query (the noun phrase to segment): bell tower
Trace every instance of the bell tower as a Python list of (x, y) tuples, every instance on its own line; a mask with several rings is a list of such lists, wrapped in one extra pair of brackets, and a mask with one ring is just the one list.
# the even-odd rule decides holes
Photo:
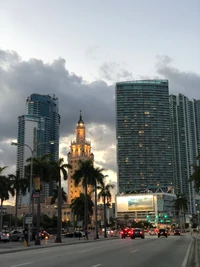
[[(72, 169), (68, 169), (68, 203), (71, 204), (72, 199), (76, 197), (79, 197), (80, 193), (84, 193), (84, 189), (82, 188), (81, 184), (76, 187), (75, 187), (73, 178), (72, 177), (75, 171), (79, 166), (78, 162), (80, 161), (78, 160), (86, 160), (90, 158), (90, 159), (94, 160), (94, 156), (91, 152), (91, 144), (90, 142), (86, 140), (86, 130), (84, 122), (82, 118), (82, 112), (80, 109), (80, 114), (78, 122), (76, 126), (75, 132), (76, 134), (76, 140), (71, 142), (70, 151), (68, 154), (68, 162), (72, 167)], [(90, 191), (88, 187), (88, 192)]]

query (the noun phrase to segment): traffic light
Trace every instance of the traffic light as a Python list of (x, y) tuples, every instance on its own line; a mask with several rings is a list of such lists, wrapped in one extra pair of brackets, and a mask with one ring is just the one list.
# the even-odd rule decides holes
[(149, 218), (151, 216), (147, 215), (146, 218)]
[(165, 214), (164, 217), (165, 218), (169, 217)]

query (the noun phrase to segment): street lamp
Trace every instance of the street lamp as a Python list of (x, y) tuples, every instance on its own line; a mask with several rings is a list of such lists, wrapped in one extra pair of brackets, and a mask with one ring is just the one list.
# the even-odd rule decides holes
[[(11, 145), (18, 146), (24, 146), (29, 148), (31, 152), (31, 163), (30, 180), (30, 188), (29, 205), (29, 214), (31, 214), (31, 209), (32, 195), (32, 191), (33, 175), (33, 159), (35, 150), (41, 145), (46, 144), (50, 144), (52, 145), (56, 143), (54, 141), (50, 141), (48, 142), (40, 143), (35, 146), (33, 147), (35, 148), (32, 148), (28, 145), (24, 143), (22, 143), (12, 142)], [(30, 224), (28, 224), (28, 245), (30, 245), (30, 239), (31, 233)], [(37, 228), (37, 236), (39, 236), (39, 233)], [(41, 242), (37, 243), (37, 244), (41, 244), (39, 243)], [(38, 239), (39, 241), (39, 238)]]

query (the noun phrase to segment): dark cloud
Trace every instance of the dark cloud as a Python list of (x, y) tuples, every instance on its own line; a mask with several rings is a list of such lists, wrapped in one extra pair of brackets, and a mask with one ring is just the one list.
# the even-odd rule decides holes
[[(7, 153), (11, 149), (10, 144), (5, 143), (6, 140), (17, 139), (17, 128), (18, 116), (26, 113), (26, 98), (33, 93), (56, 95), (59, 100), (59, 112), (61, 116), (60, 134), (61, 138), (73, 134), (74, 136), (75, 127), (79, 117), (79, 110), (82, 109), (83, 119), (89, 132), (87, 125), (91, 124), (103, 125), (108, 128), (114, 128), (114, 86), (108, 86), (105, 82), (100, 80), (95, 82), (87, 83), (80, 77), (73, 73), (70, 73), (66, 68), (67, 63), (62, 57), (50, 63), (45, 63), (41, 60), (35, 59), (31, 59), (26, 61), (22, 60), (16, 52), (0, 50), (0, 91), (1, 95), (0, 102), (0, 119), (1, 123), (0, 140), (0, 151), (4, 151), (0, 154), (0, 160), (7, 165), (11, 165), (15, 164), (16, 158), (16, 154), (13, 148), (9, 158), (4, 159), (3, 153)], [(68, 150), (70, 143), (66, 145)], [(67, 151), (62, 151), (65, 155)], [(107, 142), (105, 137), (104, 142)]]
[(169, 80), (169, 84), (170, 92), (171, 94), (175, 94), (180, 93), (186, 96), (191, 99), (193, 98), (200, 99), (200, 74), (198, 74), (194, 72), (189, 72), (181, 71), (171, 65), (172, 64), (172, 60), (170, 57), (166, 56), (158, 56), (157, 59), (156, 70), (158, 74), (164, 78)]
[[(45, 63), (41, 60), (36, 59), (24, 60), (14, 51), (6, 51), (0, 49), (0, 119), (1, 123), (0, 140), (0, 166), (6, 165), (11, 166), (8, 172), (14, 171), (14, 166), (16, 162), (16, 149), (10, 145), (12, 139), (17, 139), (17, 117), (26, 113), (26, 98), (33, 93), (56, 95), (59, 99), (59, 104), (61, 119), (60, 132), (62, 145), (61, 148), (61, 154), (66, 157), (70, 144), (71, 140), (75, 139), (75, 129), (79, 114), (81, 108), (86, 128), (86, 137), (91, 141), (96, 163), (103, 167), (104, 169), (116, 172), (116, 151), (115, 120), (114, 85), (110, 86), (102, 80), (89, 83), (85, 82), (83, 78), (71, 72), (66, 68), (67, 62), (62, 58), (57, 59), (50, 63)], [(156, 71), (159, 78), (164, 78), (169, 80), (170, 88), (170, 93), (180, 93), (184, 94), (190, 98), (195, 97), (199, 100), (200, 96), (199, 89), (200, 75), (190, 72), (183, 72), (171, 66), (172, 62), (170, 58), (165, 56), (157, 58)], [(102, 78), (112, 83), (116, 81), (133, 79), (132, 74), (119, 64), (115, 62), (106, 62), (100, 68), (100, 73)]]

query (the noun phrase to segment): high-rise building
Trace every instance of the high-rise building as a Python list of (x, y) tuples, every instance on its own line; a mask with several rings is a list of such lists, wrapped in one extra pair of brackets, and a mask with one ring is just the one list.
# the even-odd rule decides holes
[[(20, 172), (20, 177), (25, 177), (25, 167), (28, 163), (27, 164), (26, 160), (31, 157), (31, 150), (27, 146), (34, 150), (34, 157), (40, 157), (45, 154), (52, 154), (52, 160), (58, 160), (59, 154), (59, 129), (60, 117), (58, 111), (58, 99), (54, 96), (33, 94), (27, 98), (26, 104), (27, 110), (27, 114), (23, 115), (18, 118), (18, 138), (17, 159), (17, 168)], [(44, 201), (45, 197), (52, 195), (52, 191), (55, 187), (55, 183), (44, 183), (42, 187), (41, 200)], [(19, 204), (27, 204), (29, 201), (29, 196), (28, 191), (25, 197), (21, 196), (19, 198)], [(54, 144), (50, 144), (50, 141), (54, 141)], [(26, 146), (21, 145), (26, 143)]]
[(150, 191), (154, 192), (158, 190), (168, 190), (173, 184), (172, 149), (170, 123), (168, 80), (137, 80), (129, 82), (120, 82), (116, 84), (116, 124), (117, 152), (118, 180), (119, 192), (129, 193), (132, 192), (141, 192)]
[(190, 100), (184, 95), (179, 94), (177, 95), (170, 95), (170, 108), (172, 136), (173, 154), (173, 164), (174, 174), (175, 192), (178, 194), (182, 194), (186, 196), (188, 200), (188, 204), (189, 212), (193, 214), (196, 212), (195, 203), (195, 192), (193, 184), (188, 181), (193, 171), (191, 164), (198, 165), (196, 158), (200, 152), (200, 100)]
[[(72, 177), (74, 173), (76, 169), (77, 170), (79, 166), (79, 160), (85, 160), (90, 159), (94, 160), (94, 156), (91, 152), (91, 144), (90, 142), (86, 140), (86, 130), (84, 122), (82, 118), (82, 115), (80, 111), (80, 117), (76, 126), (76, 140), (71, 142), (70, 151), (68, 154), (68, 162), (72, 167), (72, 169), (68, 169), (68, 203), (71, 203), (72, 199), (73, 199), (80, 196), (80, 193), (84, 193), (84, 189), (80, 183), (77, 187), (74, 185), (74, 179), (73, 181)], [(90, 187), (89, 186), (88, 191), (89, 192), (90, 191)]]

